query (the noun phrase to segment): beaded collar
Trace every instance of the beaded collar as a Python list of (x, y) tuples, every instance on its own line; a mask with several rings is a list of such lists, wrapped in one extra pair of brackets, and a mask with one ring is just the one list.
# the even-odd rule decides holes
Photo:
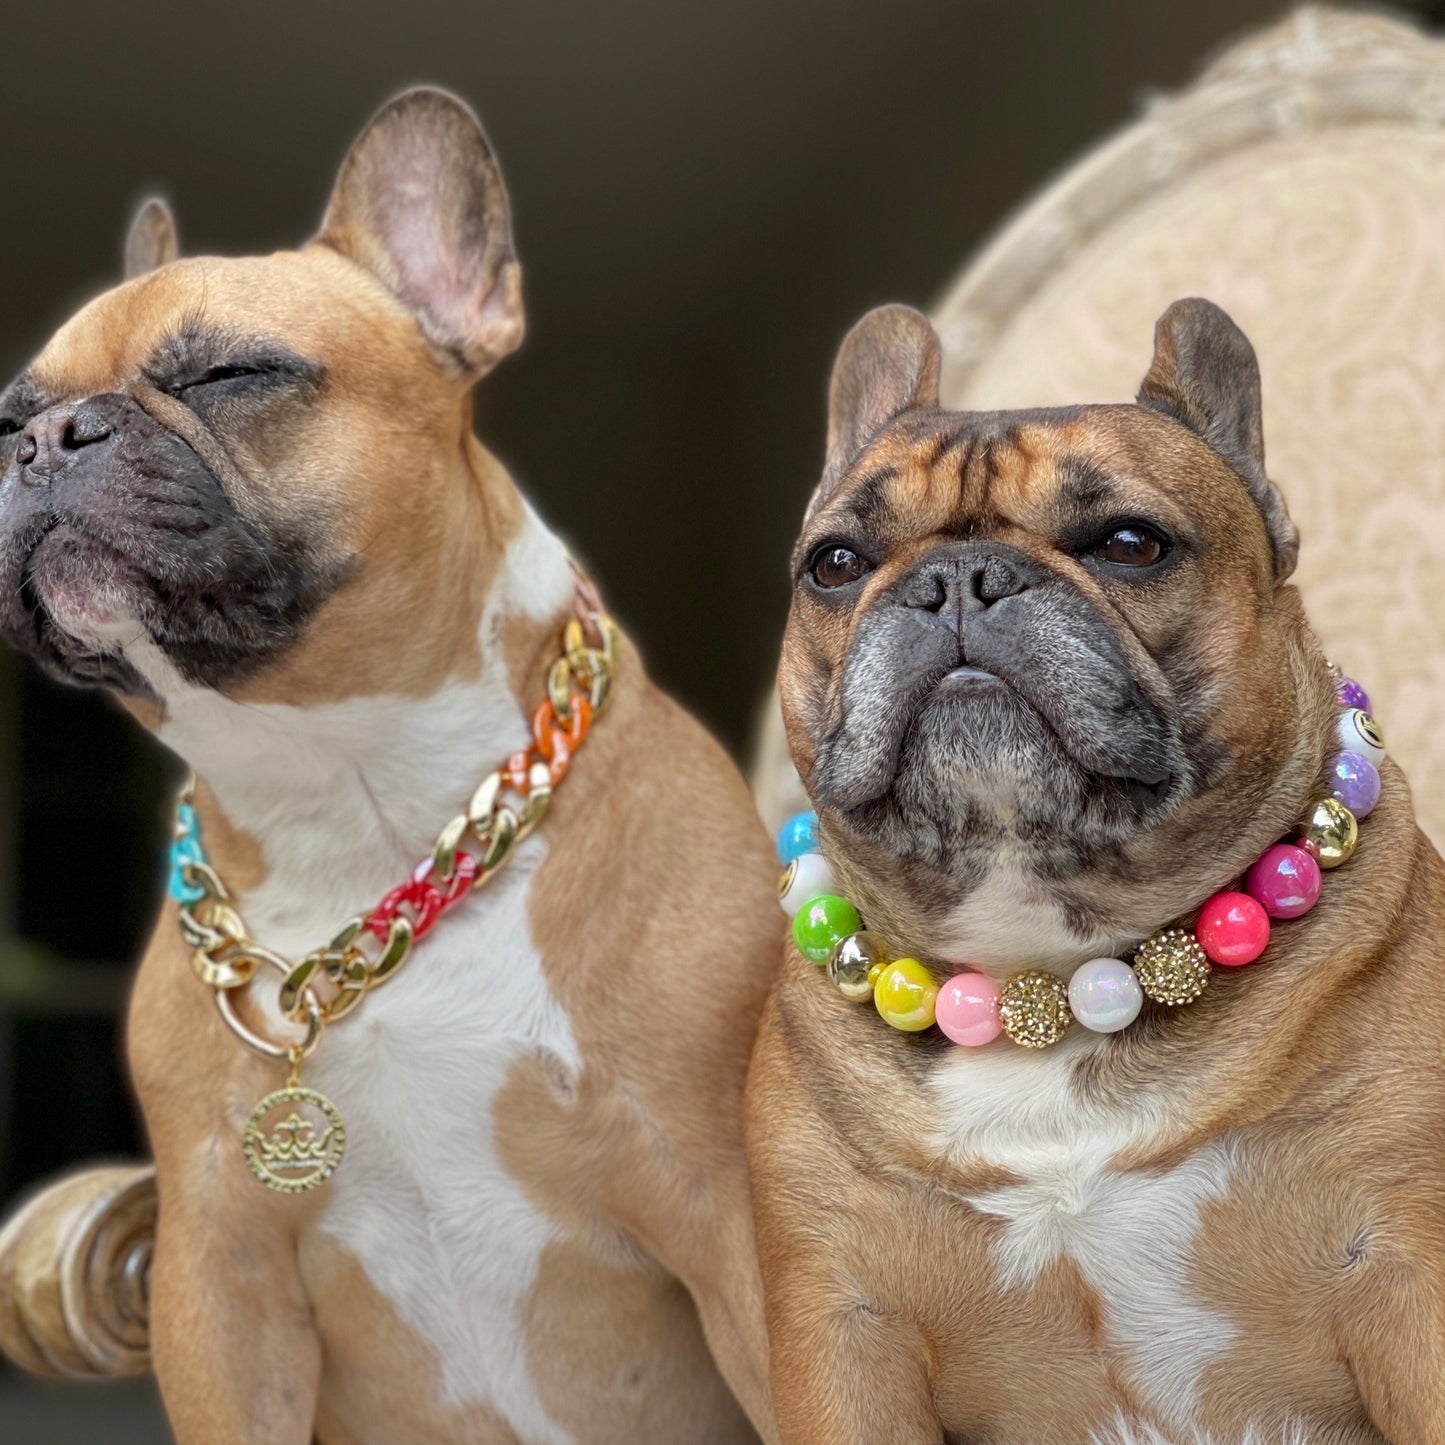
[(931, 970), (917, 958), (897, 954), (882, 936), (866, 928), (857, 908), (839, 893), (833, 872), (819, 848), (817, 814), (802, 812), (786, 821), (778, 836), (779, 859), (786, 865), (779, 884), (780, 903), (793, 920), (793, 937), (802, 955), (821, 966), (846, 1000), (872, 1003), (888, 1025), (909, 1033), (936, 1026), (956, 1045), (980, 1047), (1003, 1035), (1024, 1047), (1045, 1048), (1062, 1040), (1073, 1020), (1092, 1032), (1113, 1034), (1138, 1018), (1146, 997), (1169, 1008), (1191, 1004), (1208, 986), (1212, 965), (1237, 969), (1258, 960), (1270, 940), (1273, 920), (1297, 919), (1310, 911), (1320, 895), (1323, 872), (1347, 864), (1359, 841), (1358, 823), (1374, 809), (1380, 794), (1379, 766), (1386, 754), (1383, 738), (1369, 711), (1369, 699), (1358, 683), (1336, 672), (1338, 752), (1331, 757), (1328, 791), (1313, 802), (1289, 839), (1275, 843), (1247, 870), (1239, 885), (1218, 893), (1203, 902), (1191, 927), (1167, 927), (1140, 944), (1130, 961), (1104, 957), (1084, 962), (1068, 980), (1036, 968), (1016, 973), (1002, 982), (968, 969), (939, 984)]
[[(547, 694), (532, 716), (532, 742), (481, 781), (467, 807), (442, 829), (430, 854), (370, 910), (347, 921), (328, 942), (293, 963), (252, 939), (229, 891), (207, 858), (190, 786), (179, 800), (170, 861), (170, 892), (178, 907), (177, 922), (196, 976), (210, 988), (223, 1021), (248, 1049), (288, 1065), (286, 1084), (259, 1101), (244, 1128), (243, 1151), (248, 1168), (261, 1183), (281, 1193), (300, 1193), (324, 1183), (341, 1163), (347, 1137), (340, 1113), (326, 1096), (300, 1084), (300, 1065), (320, 1044), (325, 1026), (346, 1017), (371, 991), (392, 979), (444, 915), (489, 881), (511, 858), (515, 846), (538, 825), (609, 694), (614, 674), (616, 632), (589, 582), (577, 574), (575, 616), (565, 625), (562, 650), (549, 675)], [(265, 968), (276, 972), (280, 1014), (299, 1032), (279, 1041), (246, 1024), (232, 1001)], [(469, 838), (481, 849), (476, 854), (461, 845)]]

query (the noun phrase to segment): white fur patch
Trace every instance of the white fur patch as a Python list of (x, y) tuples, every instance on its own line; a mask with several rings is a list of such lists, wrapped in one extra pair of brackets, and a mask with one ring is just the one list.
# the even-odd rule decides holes
[(124, 652), (162, 694), (169, 714), (159, 736), (203, 775), (234, 824), (263, 842), (270, 876), (246, 903), (248, 922), (284, 952), (315, 946), (318, 898), (334, 924), (387, 891), (429, 851), (441, 824), (455, 814), (480, 779), (528, 738), (528, 720), (508, 687), (498, 631), (508, 616), (550, 617), (568, 604), (573, 578), (563, 549), (529, 510), (519, 535), (512, 541), (480, 622), (481, 675), (475, 682), (447, 684), (425, 700), (386, 694), (312, 707), (237, 702), (180, 680), (153, 644), (133, 641)]
[(1126, 1114), (1088, 1104), (1070, 1087), (1070, 1067), (1081, 1054), (1100, 1045), (1098, 1038), (1077, 1030), (1044, 1056), (1002, 1041), (981, 1050), (961, 1050), (938, 1071), (931, 1086), (943, 1117), (957, 1122), (936, 1142), (941, 1152), (982, 1158), (1015, 1174), (1022, 1181), (969, 1198), (975, 1209), (1005, 1222), (997, 1256), (998, 1282), (1006, 1289), (1029, 1288), (1049, 1265), (1064, 1258), (1073, 1262), (1101, 1302), (1106, 1333), (1120, 1353), (1120, 1368), (1142, 1397), (1172, 1423), (1190, 1419), (1203, 1370), (1236, 1338), (1233, 1322), (1194, 1299), (1188, 1287), (1194, 1241), (1204, 1205), (1227, 1194), (1234, 1161), (1228, 1145), (1209, 1145), (1166, 1173), (1116, 1170), (1111, 1163), (1121, 1152), (1157, 1137), (1166, 1120), (1166, 1110), (1141, 1097)]
[(1081, 961), (1092, 956), (1110, 956), (1119, 943), (1105, 934), (1085, 939), (1073, 929), (1045, 885), (1005, 850), (1000, 850), (984, 880), (949, 914), (940, 939), (940, 952), (946, 957), (1001, 979), (1023, 968), (1044, 968), (1067, 978)]
[[(435, 1348), (447, 1404), (485, 1403), (529, 1443), (568, 1445), (571, 1436), (550, 1419), (529, 1374), (519, 1311), (557, 1227), (527, 1199), (496, 1158), (493, 1116), (496, 1095), (519, 1056), (546, 1050), (571, 1072), (581, 1064), (568, 1017), (551, 991), (530, 933), (528, 903), (532, 880), (547, 850), (544, 830), (521, 845), (502, 874), (439, 925), (399, 979), (373, 994), (358, 1012), (331, 1030), (302, 1077), (334, 1098), (347, 1123), (348, 1158), (330, 1185), (320, 1228), (356, 1257), (405, 1323)], [(426, 700), (381, 696), (310, 708), (236, 703), (181, 682), (149, 643), (128, 644), (126, 653), (164, 695), (170, 715), (160, 735), (203, 774), (232, 822), (261, 840), (269, 868), (264, 883), (241, 901), (249, 927), (271, 947), (296, 958), (404, 878), (481, 778), (528, 739), (528, 719), (508, 689), (498, 630), (506, 616), (554, 616), (571, 599), (572, 578), (564, 550), (531, 513), (508, 553), (481, 622), (482, 674), (476, 683), (448, 685)]]
[(541, 1252), (558, 1235), (555, 1225), (531, 1204), (495, 1156), (493, 1103), (514, 1061), (528, 1053), (547, 1050), (571, 1073), (581, 1066), (569, 1021), (547, 986), (527, 925), (528, 894), (546, 843), (535, 834), (484, 892), (440, 925), (397, 984), (374, 994), (348, 1027), (334, 1029), (309, 1074), (346, 1112), (350, 1157), (332, 1182), (321, 1228), (361, 1261), (375, 1285), (438, 1353), (447, 1404), (486, 1401), (527, 1442), (565, 1442), (572, 1438), (548, 1417), (529, 1376), (520, 1308), (534, 1281)]
[(1276, 1431), (1261, 1431), (1251, 1428), (1241, 1436), (1227, 1438), (1188, 1429), (1163, 1434), (1153, 1426), (1136, 1424), (1120, 1419), (1112, 1428), (1092, 1436), (1093, 1445), (1311, 1445), (1311, 1434), (1303, 1425), (1293, 1424)]

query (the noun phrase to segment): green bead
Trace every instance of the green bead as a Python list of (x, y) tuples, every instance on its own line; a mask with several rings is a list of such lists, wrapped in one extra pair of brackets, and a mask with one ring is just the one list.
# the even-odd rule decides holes
[(836, 895), (824, 894), (810, 900), (794, 915), (793, 930), (796, 944), (805, 957), (820, 965), (826, 963), (833, 950), (842, 939), (860, 930), (863, 922), (856, 908), (846, 899)]

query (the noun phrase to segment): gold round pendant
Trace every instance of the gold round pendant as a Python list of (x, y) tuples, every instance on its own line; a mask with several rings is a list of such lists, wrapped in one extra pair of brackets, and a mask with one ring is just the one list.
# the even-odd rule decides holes
[(322, 1093), (299, 1085), (290, 1085), (266, 1095), (255, 1107), (247, 1122), (242, 1145), (249, 1170), (264, 1186), (282, 1193), (302, 1193), (323, 1184), (340, 1165), (345, 1149), (345, 1128), (338, 1110)]

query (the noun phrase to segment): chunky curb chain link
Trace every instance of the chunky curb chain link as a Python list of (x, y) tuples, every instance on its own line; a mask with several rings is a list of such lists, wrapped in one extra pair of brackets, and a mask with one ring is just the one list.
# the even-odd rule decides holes
[[(406, 881), (386, 894), (372, 910), (349, 919), (328, 942), (293, 963), (254, 941), (223, 881), (206, 860), (190, 786), (178, 805), (170, 890), (177, 903), (179, 930), (191, 952), (192, 971), (210, 988), (223, 1021), (245, 1045), (265, 1057), (290, 1061), (292, 1075), (319, 1044), (324, 1027), (351, 1013), (369, 992), (395, 977), (440, 918), (491, 879), (541, 821), (595, 719), (607, 705), (615, 671), (617, 632), (589, 580), (577, 573), (575, 614), (564, 629), (563, 652), (548, 674), (547, 695), (531, 718), (532, 741), (481, 781), (464, 811), (445, 824), (432, 850)], [(277, 1042), (247, 1025), (235, 1009), (231, 996), (256, 978), (259, 966), (279, 974), (278, 998), (282, 1014), (301, 1030), (292, 1041)]]

